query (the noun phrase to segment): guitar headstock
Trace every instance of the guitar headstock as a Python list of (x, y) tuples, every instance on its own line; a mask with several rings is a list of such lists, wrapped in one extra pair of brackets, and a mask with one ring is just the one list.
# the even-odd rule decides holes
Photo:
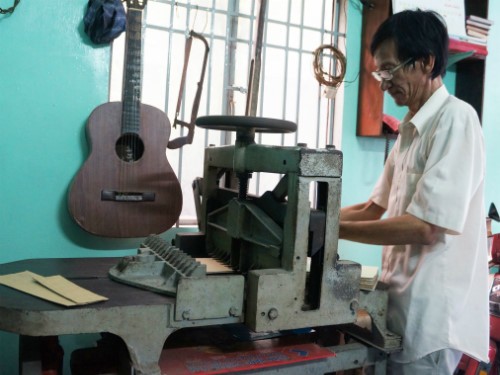
[(147, 0), (126, 0), (127, 6), (127, 8), (132, 9), (140, 9), (140, 10), (144, 9), (147, 3)]

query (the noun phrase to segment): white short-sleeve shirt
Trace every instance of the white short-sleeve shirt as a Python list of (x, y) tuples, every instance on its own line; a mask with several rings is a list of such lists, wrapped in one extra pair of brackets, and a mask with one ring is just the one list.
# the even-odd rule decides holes
[(396, 217), (408, 213), (447, 230), (434, 245), (405, 245), (384, 247), (381, 279), (390, 285), (389, 297), (388, 328), (403, 336), (403, 351), (393, 355), (393, 360), (400, 362), (410, 362), (437, 350), (451, 348), (464, 352), (477, 359), (487, 362), (489, 341), (488, 280), (487, 242), (483, 190), (485, 167), (483, 137), (477, 114), (470, 105), (449, 94), (443, 85), (428, 100), (412, 118), (406, 117), (401, 124), (399, 130), (400, 134), (388, 158), (383, 172), (370, 198), (374, 202), (387, 210), (387, 217)]

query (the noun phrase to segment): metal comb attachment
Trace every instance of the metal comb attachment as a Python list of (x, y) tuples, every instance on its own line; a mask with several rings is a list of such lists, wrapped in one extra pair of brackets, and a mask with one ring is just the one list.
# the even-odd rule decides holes
[(109, 274), (111, 278), (117, 281), (142, 288), (174, 296), (176, 295), (178, 280), (183, 277), (201, 278), (206, 276), (206, 265), (202, 264), (187, 254), (175, 247), (170, 245), (160, 237), (156, 235), (150, 235), (139, 248), (137, 255), (123, 257), (118, 264), (109, 270)]

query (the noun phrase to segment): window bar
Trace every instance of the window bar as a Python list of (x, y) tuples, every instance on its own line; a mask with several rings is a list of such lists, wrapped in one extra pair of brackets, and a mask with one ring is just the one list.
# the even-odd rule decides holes
[[(298, 71), (301, 72), (302, 66), (302, 55), (303, 41), (304, 19), (304, 12), (305, 0), (301, 0), (301, 18), (299, 28), (300, 28), (299, 49), (301, 51), (298, 56), (299, 61), (298, 62)], [(301, 84), (301, 79), (298, 79), (297, 86), (296, 115), (295, 121), (297, 124), (299, 123), (300, 105), (299, 106), (301, 96), (300, 92)], [(298, 126), (295, 135), (295, 143), (298, 143), (298, 140), (300, 129)]]
[[(282, 118), (286, 120), (286, 112), (288, 80), (289, 58), (290, 48), (289, 50), (290, 42), (290, 32), (291, 10), (291, 5), (292, 4), (288, 3), (287, 15), (286, 36), (285, 47), (286, 45), (285, 62), (284, 78), (283, 97), (283, 103)], [(285, 143), (285, 134), (282, 134), (281, 139), (281, 145), (283, 146)]]
[(234, 115), (234, 94), (233, 87), (235, 83), (235, 53), (237, 46), (238, 16), (239, 7), (238, 0), (233, 0), (228, 2), (228, 15), (226, 27), (226, 68), (224, 73), (223, 92), (223, 96), (225, 99), (223, 103), (222, 113), (226, 115)]
[[(264, 15), (264, 22), (262, 30), (261, 51), (261, 61), (259, 71), (260, 73), (259, 82), (265, 82), (266, 74), (267, 36), (267, 25), (269, 21), (269, 15), (267, 9), (263, 11), (259, 9), (258, 11), (262, 15)], [(264, 92), (264, 84), (259, 84), (258, 91), (259, 89), (259, 94), (257, 97), (256, 104), (252, 103), (252, 107), (258, 103), (259, 107), (258, 112), (262, 117), (264, 110), (263, 111), (265, 97)], [(260, 194), (261, 184), (261, 177), (260, 173), (256, 173), (255, 180), (255, 194), (258, 195)], [(258, 143), (262, 143), (262, 133), (255, 134)], [(265, 6), (267, 7), (267, 0), (260, 0), (260, 7)], [(256, 40), (255, 42), (257, 46), (260, 42)], [(257, 15), (257, 20), (259, 20), (260, 15)], [(258, 57), (254, 56), (257, 61)]]
[[(209, 112), (211, 100), (211, 91), (210, 89), (212, 81), (212, 66), (213, 56), (210, 52), (208, 58), (207, 74), (206, 95), (207, 99), (206, 106), (206, 114), (210, 113)], [(210, 51), (214, 50), (213, 49), (214, 35), (213, 26), (215, 22), (215, 4), (216, 0), (212, 0), (212, 8), (205, 11), (210, 12), (211, 16), (210, 23), (211, 27), (209, 41), (208, 40)], [(208, 134), (209, 130), (205, 128), (204, 133), (204, 144), (205, 148), (209, 146), (209, 139)]]
[[(332, 24), (331, 37), (333, 40), (333, 44), (337, 49), (339, 46), (339, 39), (340, 39), (338, 30), (340, 25), (340, 16), (339, 14), (342, 9), (341, 8), (340, 0), (332, 0)], [(335, 135), (335, 125), (334, 121), (335, 115), (335, 108), (336, 98), (333, 98), (330, 103), (331, 104), (329, 108), (330, 114), (329, 112), (328, 137), (327, 144), (334, 144), (335, 140), (334, 133)], [(339, 62), (335, 60), (335, 71), (337, 71), (337, 66)]]
[[(315, 146), (316, 148), (320, 147), (321, 125), (321, 107), (322, 95), (321, 90), (322, 88), (320, 83), (318, 82), (317, 108), (316, 125), (316, 139)], [(321, 20), (321, 31), (319, 34), (319, 45), (323, 44), (324, 40), (323, 39), (323, 34), (325, 31), (325, 17), (323, 16)], [(322, 14), (325, 15), (325, 0), (322, 0)]]
[(170, 23), (168, 40), (169, 46), (167, 53), (167, 64), (166, 71), (167, 75), (166, 79), (165, 96), (165, 106), (164, 104), (165, 111), (167, 114), (169, 109), (168, 106), (170, 94), (170, 76), (172, 57), (172, 47), (171, 49), (172, 44), (173, 32), (174, 17), (175, 9), (174, 7), (176, 3), (172, 0), (170, 3), (171, 10), (170, 13)]
[[(183, 174), (183, 170), (184, 148), (182, 147), (178, 149), (178, 158), (177, 177), (180, 183), (182, 183)], [(190, 27), (189, 27), (191, 16), (191, 12), (192, 8), (189, 0), (187, 4), (187, 9), (185, 23), (185, 38), (189, 32)], [(186, 100), (182, 100), (181, 107), (181, 115), (183, 119), (185, 116), (185, 101)], [(184, 92), (177, 94), (182, 95), (183, 99), (185, 99), (186, 92), (186, 88), (184, 86)], [(184, 127), (180, 125), (180, 136), (183, 136), (184, 132)], [(169, 68), (171, 63), (169, 59)], [(169, 48), (170, 52), (173, 48)], [(180, 224), (178, 220), (177, 226)], [(171, 37), (173, 33), (170, 33)]]

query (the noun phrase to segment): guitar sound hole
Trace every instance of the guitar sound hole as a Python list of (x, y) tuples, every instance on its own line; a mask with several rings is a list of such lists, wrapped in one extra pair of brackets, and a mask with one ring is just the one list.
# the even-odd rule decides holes
[(115, 149), (117, 154), (120, 159), (126, 162), (134, 162), (140, 159), (144, 152), (144, 145), (142, 141), (138, 135), (134, 133), (126, 133), (121, 136), (118, 140), (116, 144)]

